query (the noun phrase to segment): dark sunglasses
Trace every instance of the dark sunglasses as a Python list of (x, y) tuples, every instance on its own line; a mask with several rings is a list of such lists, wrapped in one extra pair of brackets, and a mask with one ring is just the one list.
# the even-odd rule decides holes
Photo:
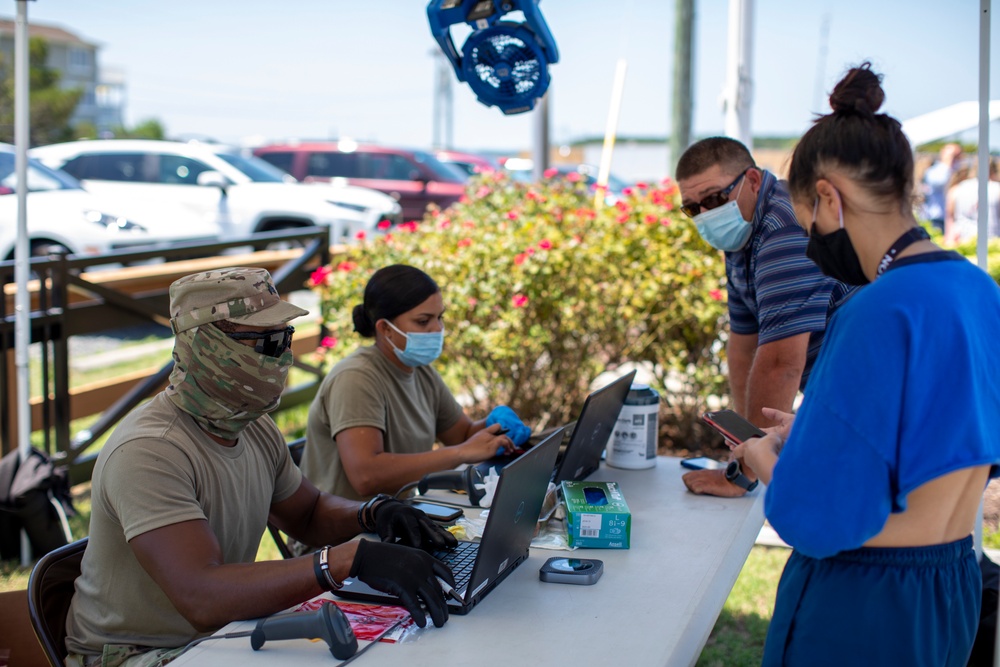
[(699, 202), (682, 205), (679, 209), (686, 215), (693, 218), (700, 214), (703, 210), (705, 211), (712, 210), (728, 202), (730, 194), (750, 168), (746, 168), (730, 185), (720, 191), (709, 195)]
[(295, 327), (288, 326), (282, 329), (259, 332), (247, 332), (225, 333), (229, 338), (237, 341), (250, 340), (257, 340), (254, 349), (257, 353), (276, 358), (281, 356), (290, 346)]

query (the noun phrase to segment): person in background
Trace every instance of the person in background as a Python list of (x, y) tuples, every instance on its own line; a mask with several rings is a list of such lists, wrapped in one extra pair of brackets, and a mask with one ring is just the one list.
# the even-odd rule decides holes
[[(489, 459), (525, 443), (531, 432), (510, 408), (500, 405), (486, 419), (474, 421), (466, 415), (432, 365), (443, 349), (445, 305), (440, 290), (431, 277), (413, 266), (393, 265), (376, 270), (365, 287), (363, 302), (353, 309), (354, 328), (362, 337), (375, 339), (373, 345), (360, 348), (336, 364), (324, 380), (309, 410), (306, 441), (301, 464), (304, 474), (320, 488), (345, 497), (361, 499), (396, 492), (406, 484), (420, 480), (423, 475)], [(445, 447), (434, 448), (436, 440)]]
[[(790, 411), (798, 391), (805, 386), (813, 363), (821, 346), (829, 317), (850, 295), (853, 288), (824, 275), (806, 255), (807, 237), (795, 220), (786, 188), (773, 174), (756, 166), (750, 153), (742, 143), (727, 137), (712, 137), (689, 146), (678, 162), (676, 175), (682, 198), (682, 212), (693, 218), (699, 232), (708, 244), (725, 253), (730, 331), (726, 348), (732, 409), (760, 427), (773, 424), (760, 410), (766, 405)], [(742, 495), (753, 483), (749, 476), (730, 483), (722, 470), (699, 470), (684, 474), (684, 482), (691, 492), (725, 496)]]
[(794, 549), (782, 575), (764, 649), (764, 666), (889, 665), (960, 667), (966, 665), (979, 622), (981, 582), (971, 536), (987, 479), (1000, 473), (1000, 380), (995, 371), (1000, 361), (995, 335), (1000, 328), (1000, 289), (990, 276), (957, 253), (940, 250), (917, 223), (912, 211), (913, 153), (897, 119), (877, 112), (884, 99), (880, 77), (865, 63), (849, 71), (829, 96), (833, 113), (819, 118), (799, 142), (791, 159), (789, 187), (797, 216), (809, 235), (810, 253), (824, 273), (849, 284), (867, 284), (833, 316), (801, 406), (795, 416), (775, 409), (766, 411), (777, 424), (766, 437), (748, 440), (733, 451), (766, 482), (765, 515), (778, 534)]
[[(168, 387), (125, 417), (101, 450), (92, 477), (92, 510), (89, 537), (67, 619), (68, 667), (161, 667), (182, 653), (188, 643), (233, 621), (269, 616), (338, 586), (350, 575), (400, 597), (419, 627), (425, 627), (425, 606), (436, 626), (444, 625), (449, 615), (437, 576), (453, 584), (450, 569), (418, 547), (441, 548), (457, 544), (453, 536), (415, 509), (394, 500), (360, 503), (318, 491), (293, 464), (284, 440), (268, 413), (277, 407), (292, 360), (290, 320), (308, 312), (280, 299), (267, 271), (255, 268), (233, 268), (193, 274), (175, 281), (170, 288), (170, 322), (175, 335), (174, 366)], [(298, 540), (328, 545), (308, 556), (279, 561), (253, 562), (268, 519)], [(378, 533), (386, 542), (350, 539), (362, 532)]]
[[(945, 221), (944, 242), (949, 245), (953, 245), (970, 241), (978, 235), (979, 197), (979, 182), (975, 172), (970, 165), (956, 172), (955, 184), (948, 188), (945, 207)], [(989, 162), (987, 193), (987, 234), (991, 239), (1000, 235), (998, 224), (1000, 217), (1000, 185), (996, 158)]]
[(947, 143), (939, 150), (939, 158), (923, 173), (922, 186), (923, 201), (921, 213), (922, 217), (929, 221), (938, 231), (945, 232), (945, 216), (946, 194), (950, 183), (955, 173), (962, 165), (962, 149), (960, 145), (955, 143)]

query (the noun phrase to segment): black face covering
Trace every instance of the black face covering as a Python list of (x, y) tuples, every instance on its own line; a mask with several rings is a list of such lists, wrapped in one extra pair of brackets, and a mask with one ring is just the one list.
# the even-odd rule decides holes
[(841, 282), (851, 285), (864, 285), (870, 282), (862, 268), (857, 254), (846, 231), (843, 227), (828, 234), (818, 234), (814, 220), (806, 250), (807, 257), (817, 264), (822, 273)]

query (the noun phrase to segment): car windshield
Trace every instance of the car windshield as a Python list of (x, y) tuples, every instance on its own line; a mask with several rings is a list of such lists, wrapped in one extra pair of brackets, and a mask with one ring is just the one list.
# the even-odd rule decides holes
[(219, 152), (218, 156), (248, 177), (254, 182), (284, 182), (285, 173), (261, 159), (253, 156), (249, 157), (233, 153)]
[[(81, 185), (76, 179), (62, 171), (52, 169), (34, 160), (29, 159), (27, 176), (29, 192), (81, 189)], [(0, 195), (15, 194), (17, 183), (14, 153), (0, 152)]]
[(421, 151), (414, 151), (413, 156), (416, 161), (423, 164), (434, 173), (438, 180), (443, 182), (462, 183), (467, 182), (469, 174), (465, 173), (463, 169), (454, 165), (445, 164), (429, 153)]

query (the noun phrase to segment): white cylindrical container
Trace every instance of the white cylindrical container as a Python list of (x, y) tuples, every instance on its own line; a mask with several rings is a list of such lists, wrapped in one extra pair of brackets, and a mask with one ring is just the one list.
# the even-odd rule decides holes
[(607, 446), (606, 457), (607, 464), (618, 468), (635, 469), (642, 469), (654, 467), (656, 463), (658, 436), (658, 420), (659, 394), (647, 385), (633, 383), (615, 425)]

